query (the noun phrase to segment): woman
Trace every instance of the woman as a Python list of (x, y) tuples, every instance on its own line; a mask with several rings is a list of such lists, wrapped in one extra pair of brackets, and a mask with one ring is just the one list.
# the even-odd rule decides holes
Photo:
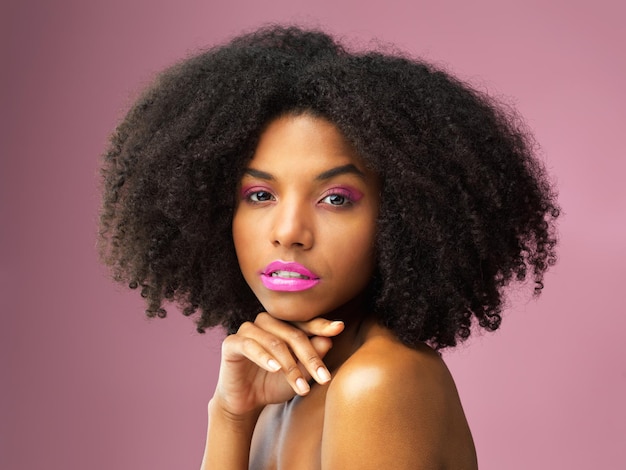
[(199, 310), (198, 330), (220, 324), (227, 327), (217, 388), (209, 406), (209, 428), (203, 468), (339, 468), (477, 468), (471, 435), (452, 378), (436, 351), (469, 337), (472, 324), (494, 331), (500, 325), (504, 286), (530, 275), (540, 293), (544, 271), (554, 262), (556, 198), (526, 136), (514, 117), (462, 83), (424, 63), (376, 52), (349, 53), (325, 34), (291, 28), (269, 28), (246, 35), (172, 67), (140, 98), (113, 136), (103, 169), (105, 187), (101, 229), (103, 259), (113, 267), (116, 278), (140, 289), (148, 304), (148, 316), (164, 316), (163, 301), (177, 301), (188, 316)]

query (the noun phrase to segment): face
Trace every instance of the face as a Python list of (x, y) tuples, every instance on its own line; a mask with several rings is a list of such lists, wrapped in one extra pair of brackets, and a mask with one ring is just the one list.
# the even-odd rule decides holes
[(239, 200), (233, 220), (233, 238), (241, 270), (247, 282), (268, 313), (285, 321), (304, 321), (320, 316), (343, 318), (340, 308), (352, 303), (367, 287), (374, 269), (374, 244), (379, 202), (379, 190), (377, 176), (365, 167), (364, 163), (334, 125), (323, 119), (307, 115), (287, 116), (273, 120), (262, 135), (256, 151), (245, 172), (238, 190)]

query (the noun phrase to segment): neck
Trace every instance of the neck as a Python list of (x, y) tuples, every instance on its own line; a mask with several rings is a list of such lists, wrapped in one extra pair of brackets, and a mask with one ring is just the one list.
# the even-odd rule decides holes
[(344, 363), (363, 343), (367, 333), (375, 321), (372, 314), (365, 313), (362, 304), (359, 302), (358, 306), (352, 305), (347, 305), (330, 317), (339, 319), (343, 321), (345, 325), (343, 332), (332, 338), (333, 346), (323, 360), (327, 367), (332, 373)]

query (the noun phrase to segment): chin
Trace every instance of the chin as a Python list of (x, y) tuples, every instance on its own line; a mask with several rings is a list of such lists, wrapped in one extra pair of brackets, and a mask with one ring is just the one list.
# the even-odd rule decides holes
[(280, 320), (291, 322), (306, 322), (318, 317), (321, 317), (330, 320), (343, 320), (350, 316), (351, 309), (345, 309), (351, 304), (350, 302), (337, 305), (314, 305), (310, 302), (269, 302), (265, 303), (261, 302), (267, 313)]
[(324, 316), (324, 312), (312, 311), (308, 310), (304, 311), (302, 309), (292, 308), (286, 308), (267, 306), (264, 305), (266, 312), (277, 319), (288, 322), (307, 322), (319, 316)]

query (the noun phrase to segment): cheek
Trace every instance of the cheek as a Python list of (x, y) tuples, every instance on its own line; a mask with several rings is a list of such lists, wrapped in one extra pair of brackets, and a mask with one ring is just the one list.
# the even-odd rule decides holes
[(375, 244), (376, 228), (372, 223), (361, 224), (353, 229), (349, 235), (345, 237), (341, 247), (337, 249), (335, 255), (338, 260), (344, 260), (344, 269), (351, 271), (354, 277), (361, 279), (370, 277), (375, 265)]

